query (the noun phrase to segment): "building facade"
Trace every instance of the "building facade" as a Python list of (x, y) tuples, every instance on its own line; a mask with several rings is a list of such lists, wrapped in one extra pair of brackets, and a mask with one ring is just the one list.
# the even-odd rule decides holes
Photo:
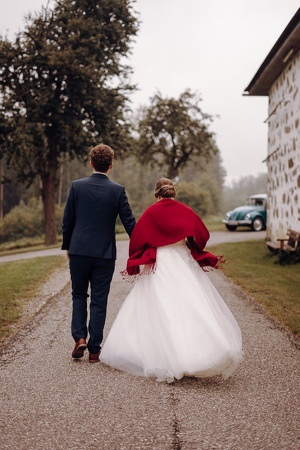
[(275, 241), (279, 238), (285, 238), (288, 228), (300, 232), (300, 9), (299, 9), (272, 49), (246, 90), (247, 95), (265, 95), (269, 96), (268, 129), (268, 148), (266, 160), (268, 176), (267, 186), (268, 199), (267, 212), (267, 236), (269, 240)]

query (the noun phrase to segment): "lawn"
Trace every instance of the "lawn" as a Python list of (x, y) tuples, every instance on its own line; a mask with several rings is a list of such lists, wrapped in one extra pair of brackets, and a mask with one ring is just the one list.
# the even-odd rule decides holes
[(53, 271), (61, 267), (65, 267), (66, 259), (60, 256), (52, 256), (50, 257), (41, 257), (4, 263), (0, 263), (0, 342), (12, 333), (12, 326), (21, 318), (23, 309), (29, 300), (33, 298), (38, 288), (46, 281)]
[(226, 276), (239, 286), (247, 293), (251, 295), (267, 312), (296, 335), (300, 336), (300, 264), (282, 266), (277, 263), (277, 259), (267, 250), (264, 241), (250, 241), (252, 242), (231, 243), (212, 246), (211, 251), (218, 255), (224, 255), (226, 262), (223, 269)]
[(203, 218), (203, 221), (210, 232), (217, 231), (227, 231), (227, 230), (223, 222), (222, 221), (223, 217), (219, 216), (211, 216)]

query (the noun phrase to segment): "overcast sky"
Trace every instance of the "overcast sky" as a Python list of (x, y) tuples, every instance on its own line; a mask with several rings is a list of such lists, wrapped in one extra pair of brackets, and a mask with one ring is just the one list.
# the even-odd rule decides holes
[[(132, 81), (138, 85), (139, 90), (132, 98), (134, 106), (149, 104), (149, 99), (159, 90), (164, 97), (178, 97), (187, 87), (202, 94), (202, 110), (216, 117), (210, 128), (216, 135), (216, 141), (221, 153), (224, 167), (227, 173), (227, 182), (248, 175), (256, 175), (266, 171), (264, 160), (267, 154), (267, 126), (264, 122), (268, 115), (268, 97), (244, 97), (243, 92), (269, 52), (299, 7), (299, 0), (137, 0), (134, 4), (134, 8), (139, 14), (141, 25), (130, 59), (130, 63), (134, 70)], [(47, 0), (2, 0), (0, 10), (0, 32), (10, 37), (23, 28), (24, 23), (23, 16), (30, 11), (39, 11), (42, 5), (46, 5)]]

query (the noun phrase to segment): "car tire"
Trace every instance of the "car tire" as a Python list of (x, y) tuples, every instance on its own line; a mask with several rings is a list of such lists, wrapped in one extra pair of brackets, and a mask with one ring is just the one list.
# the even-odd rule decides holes
[(230, 231), (235, 231), (237, 227), (238, 226), (232, 225), (226, 225), (226, 228)]
[(255, 217), (252, 223), (251, 228), (254, 231), (259, 231), (263, 230), (264, 226), (264, 225), (263, 221), (261, 217), (257, 216), (258, 217)]

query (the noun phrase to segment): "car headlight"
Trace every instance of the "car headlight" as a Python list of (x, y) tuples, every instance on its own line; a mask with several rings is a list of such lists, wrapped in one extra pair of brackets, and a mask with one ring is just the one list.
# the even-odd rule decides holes
[(228, 219), (232, 216), (228, 213), (226, 213), (225, 218)]
[(248, 213), (243, 217), (247, 220), (251, 219), (250, 218), (250, 214)]

